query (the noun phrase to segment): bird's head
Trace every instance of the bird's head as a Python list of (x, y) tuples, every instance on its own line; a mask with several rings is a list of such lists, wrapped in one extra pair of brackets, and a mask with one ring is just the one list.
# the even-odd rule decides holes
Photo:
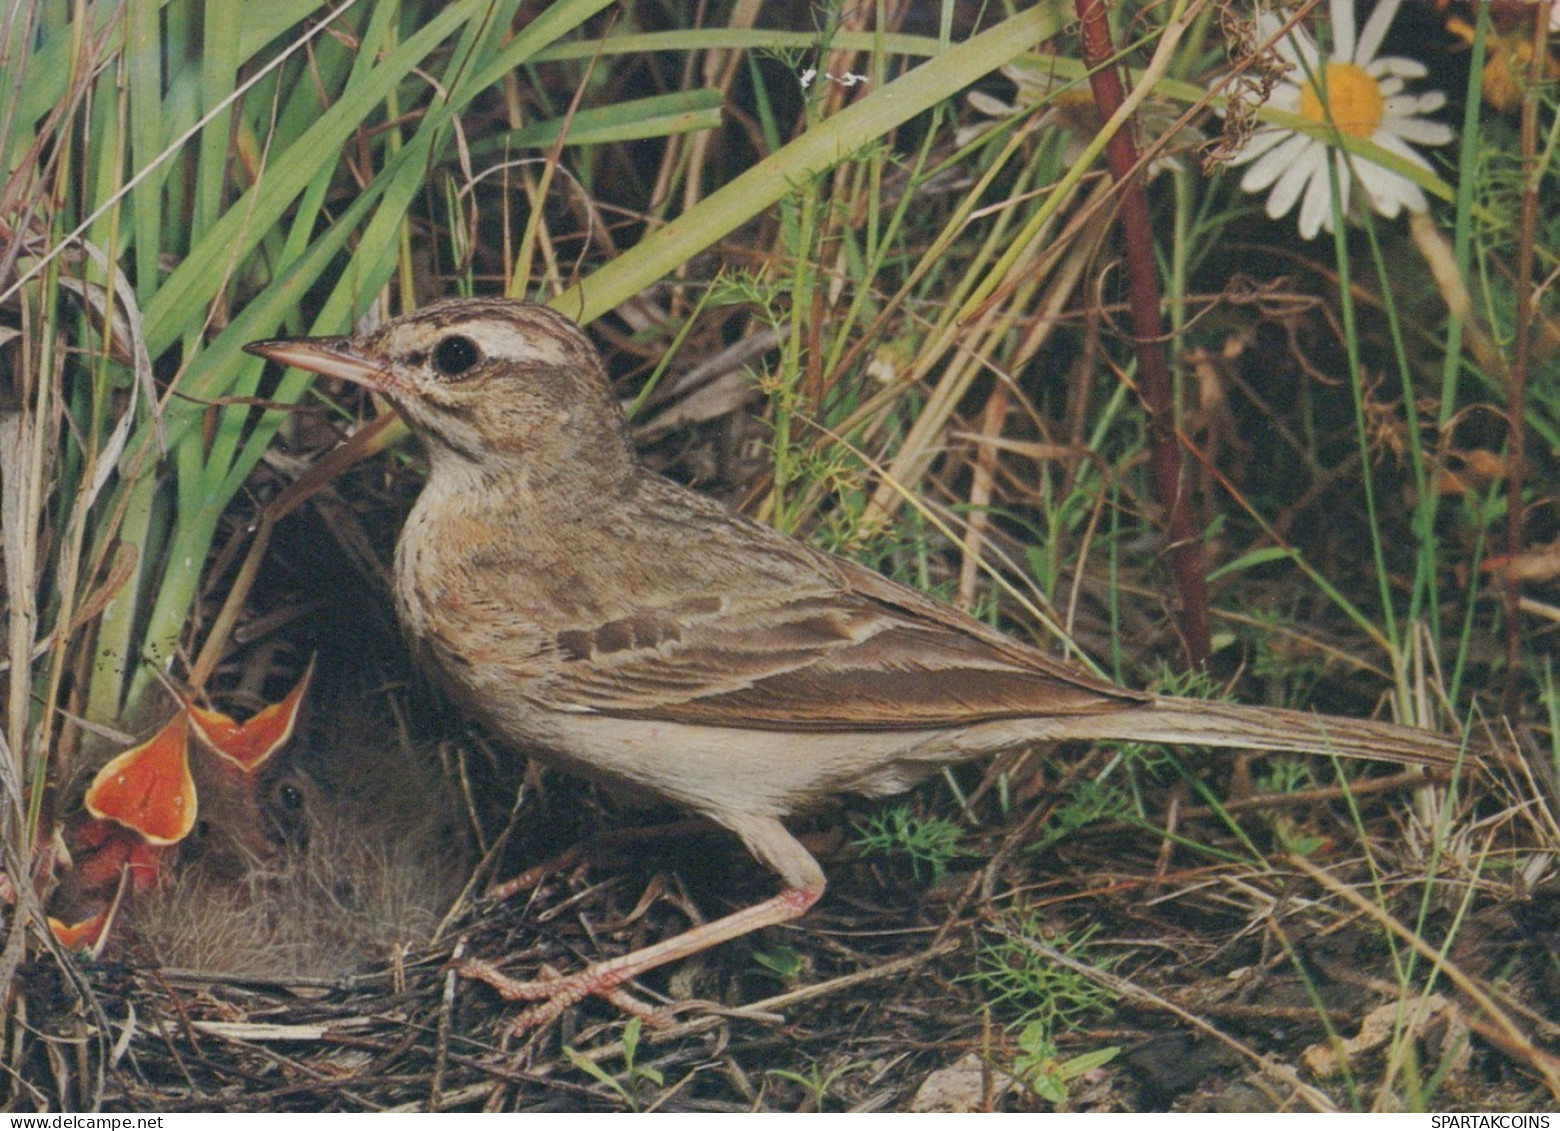
[(279, 339), (249, 343), (245, 350), (273, 361), (360, 384), (383, 394), (428, 448), (435, 475), (446, 461), (457, 461), (490, 471), (517, 468), (588, 466), (605, 473), (633, 463), (622, 413), (612, 393), (598, 353), (576, 324), (546, 307), (502, 299), (457, 299), (438, 302), (388, 322), (371, 332), (351, 337)]

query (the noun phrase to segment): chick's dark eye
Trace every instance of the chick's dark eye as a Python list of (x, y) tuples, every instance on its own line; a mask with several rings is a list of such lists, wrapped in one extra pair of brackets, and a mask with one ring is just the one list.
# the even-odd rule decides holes
[(452, 335), (441, 340), (433, 350), (433, 363), (436, 370), (444, 377), (453, 378), (462, 376), (480, 361), (480, 350), (470, 338), (460, 335)]

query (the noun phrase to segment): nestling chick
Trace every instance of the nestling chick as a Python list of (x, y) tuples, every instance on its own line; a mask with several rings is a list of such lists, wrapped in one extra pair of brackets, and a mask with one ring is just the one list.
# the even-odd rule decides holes
[(258, 851), (244, 815), (216, 809), (163, 888), (137, 902), (131, 924), (134, 940), (164, 966), (226, 976), (327, 979), (384, 966), (396, 949), (425, 946), (468, 880), (473, 855), (461, 812), (436, 760), (423, 750), (407, 747), (391, 729), (355, 718), (282, 753), (257, 792), (259, 827), (267, 831), (271, 847)]

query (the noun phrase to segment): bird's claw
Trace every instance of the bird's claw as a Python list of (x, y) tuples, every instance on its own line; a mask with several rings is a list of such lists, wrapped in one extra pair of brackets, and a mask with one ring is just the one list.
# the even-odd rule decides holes
[(661, 1027), (668, 1023), (660, 1011), (623, 989), (621, 975), (597, 965), (567, 976), (548, 964), (539, 968), (540, 977), (529, 980), (516, 979), (502, 972), (492, 962), (466, 957), (455, 966), (456, 975), (491, 986), (505, 1001), (537, 1002), (510, 1022), (509, 1036), (519, 1036), (550, 1024), (571, 1007), (589, 996), (600, 996), (627, 1014), (640, 1018), (653, 1027)]

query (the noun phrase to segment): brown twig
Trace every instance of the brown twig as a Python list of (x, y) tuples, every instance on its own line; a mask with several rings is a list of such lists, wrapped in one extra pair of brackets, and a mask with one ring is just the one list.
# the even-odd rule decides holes
[[(1161, 301), (1142, 167), (1129, 130), (1122, 129), (1111, 136), (1106, 149), (1108, 167), (1122, 194), (1119, 213), (1128, 281), (1129, 302), (1138, 364), (1138, 395), (1148, 419), (1148, 434), (1156, 495), (1164, 513), (1171, 567), (1180, 599), (1179, 626), (1187, 667), (1202, 668), (1210, 655), (1206, 582), (1201, 536), (1193, 520), (1183, 483), (1182, 462), (1176, 435), (1175, 410), (1160, 311)], [(1124, 90), (1116, 67), (1104, 0), (1074, 0), (1081, 23), (1083, 55), (1101, 120), (1109, 121), (1124, 101)]]
[[(1507, 406), (1508, 437), (1506, 550), (1510, 561), (1517, 561), (1524, 548), (1525, 411), (1526, 389), (1532, 346), (1532, 323), (1537, 300), (1533, 275), (1540, 178), (1538, 139), (1538, 112), (1548, 61), (1549, 9), (1541, 4), (1534, 8), (1533, 52), (1529, 74), (1523, 96), (1520, 126), (1520, 145), (1523, 188), (1518, 221), (1516, 303), (1512, 360), (1508, 371)], [(1503, 712), (1516, 714), (1522, 681), (1521, 626), (1521, 581), (1518, 570), (1504, 571), (1503, 596), (1506, 648), (1506, 684), (1503, 697)]]

